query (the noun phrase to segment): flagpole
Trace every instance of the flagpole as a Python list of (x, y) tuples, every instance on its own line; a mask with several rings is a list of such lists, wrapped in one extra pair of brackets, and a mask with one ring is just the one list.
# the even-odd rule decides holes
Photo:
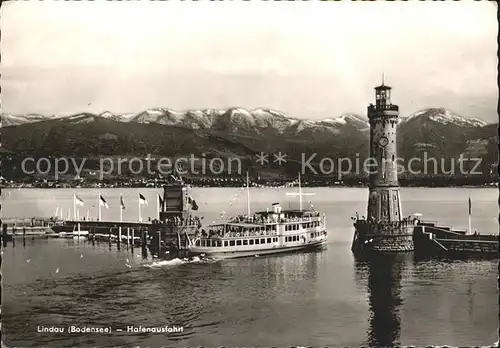
[(472, 234), (471, 223), (472, 222), (471, 219), (471, 203), (470, 194), (469, 192), (468, 207), (469, 207), (468, 212), (469, 213), (468, 216), (468, 231), (469, 235)]
[(157, 198), (157, 218), (159, 221), (160, 217), (160, 206), (159, 199), (160, 201), (160, 196), (158, 193)]
[(120, 205), (119, 203), (120, 211), (120, 222), (123, 222), (123, 210), (122, 201), (123, 203), (122, 195), (120, 195)]
[(247, 216), (250, 217), (250, 211), (251, 213), (250, 206), (250, 199), (249, 182), (249, 174), (247, 170), (246, 177), (247, 195)]
[(76, 217), (76, 195), (74, 192), (73, 197), (73, 216), (75, 221), (77, 220)]
[(139, 222), (142, 222), (141, 209), (141, 200), (139, 195), (138, 205), (139, 213)]
[(98, 196), (98, 221), (101, 221), (101, 198), (100, 200), (101, 195), (99, 191)]

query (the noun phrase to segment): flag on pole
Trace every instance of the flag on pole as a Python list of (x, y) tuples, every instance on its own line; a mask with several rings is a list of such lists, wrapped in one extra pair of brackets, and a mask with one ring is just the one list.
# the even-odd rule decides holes
[(120, 202), (121, 210), (125, 210), (125, 206), (124, 203), (123, 198), (124, 197), (120, 196)]
[(160, 194), (158, 194), (157, 207), (157, 218), (160, 219), (160, 212), (163, 206), (163, 200)]
[(147, 201), (143, 195), (141, 194), (139, 194), (139, 204), (144, 205), (148, 205)]
[(79, 197), (75, 195), (74, 198), (75, 196), (75, 204), (81, 206), (85, 205), (84, 204), (83, 198), (82, 200), (80, 197)]
[(195, 200), (190, 196), (188, 198), (188, 203), (191, 204), (192, 209), (194, 210), (198, 210), (198, 206)]
[(104, 206), (107, 210), (109, 207), (106, 201), (102, 195), (100, 195), (100, 206)]

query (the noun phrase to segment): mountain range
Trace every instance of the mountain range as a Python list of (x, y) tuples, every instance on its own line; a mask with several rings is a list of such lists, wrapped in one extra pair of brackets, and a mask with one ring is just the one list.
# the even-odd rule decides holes
[[(167, 156), (176, 156), (190, 154), (212, 156), (234, 156), (248, 160), (249, 166), (252, 158), (257, 152), (273, 153), (282, 152), (287, 153), (290, 162), (299, 161), (302, 153), (318, 153), (318, 157), (327, 156), (332, 158), (351, 157), (358, 155), (362, 158), (368, 156), (369, 124), (367, 119), (355, 114), (346, 114), (320, 120), (309, 120), (289, 117), (282, 112), (266, 109), (248, 110), (241, 108), (192, 110), (180, 112), (164, 108), (154, 108), (135, 114), (114, 114), (107, 111), (101, 114), (81, 113), (64, 117), (49, 117), (35, 114), (21, 115), (2, 114), (2, 137), (5, 148), (15, 153), (57, 156), (125, 156), (149, 154)], [(485, 170), (492, 164), (498, 162), (497, 140), (498, 124), (489, 124), (476, 118), (464, 117), (444, 108), (428, 108), (400, 118), (398, 126), (398, 155), (403, 158), (420, 157), (425, 152), (430, 156), (456, 158), (460, 155), (482, 157)]]

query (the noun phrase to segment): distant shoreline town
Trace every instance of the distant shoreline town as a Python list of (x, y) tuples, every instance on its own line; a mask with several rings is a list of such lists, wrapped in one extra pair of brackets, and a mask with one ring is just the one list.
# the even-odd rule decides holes
[[(3, 188), (45, 188), (49, 189), (64, 188), (160, 188), (168, 184), (173, 183), (169, 180), (137, 179), (93, 181), (79, 180), (57, 181), (53, 181), (46, 179), (38, 179), (30, 181), (24, 181), (4, 180), (1, 184)], [(444, 176), (432, 176), (416, 178), (400, 178), (399, 183), (401, 187), (498, 187), (498, 180), (481, 176), (461, 177)], [(302, 186), (307, 187), (368, 187), (369, 182), (367, 177), (362, 178), (354, 177), (347, 178), (343, 180), (336, 180), (328, 177), (320, 178), (310, 178), (304, 177), (302, 180)], [(238, 178), (221, 178), (207, 177), (197, 178), (189, 177), (183, 179), (185, 183), (193, 187), (242, 187), (246, 186), (245, 180)], [(267, 180), (257, 177), (250, 180), (250, 187), (272, 188), (288, 186), (296, 178), (282, 177), (277, 179)]]

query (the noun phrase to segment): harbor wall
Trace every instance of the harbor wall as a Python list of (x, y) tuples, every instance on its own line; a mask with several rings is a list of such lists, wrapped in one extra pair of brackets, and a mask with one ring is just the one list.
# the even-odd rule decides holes
[(354, 225), (356, 230), (357, 240), (353, 242), (353, 249), (363, 251), (394, 252), (414, 251), (413, 231), (414, 225), (408, 221), (385, 222), (373, 223), (362, 220), (358, 220)]
[(498, 254), (499, 250), (499, 236), (494, 234), (465, 234), (465, 231), (455, 230), (446, 226), (440, 226), (434, 223), (423, 223), (416, 226), (414, 231), (416, 250), (423, 253), (432, 254), (445, 254), (449, 255), (453, 254), (458, 255), (467, 253), (482, 254)]

